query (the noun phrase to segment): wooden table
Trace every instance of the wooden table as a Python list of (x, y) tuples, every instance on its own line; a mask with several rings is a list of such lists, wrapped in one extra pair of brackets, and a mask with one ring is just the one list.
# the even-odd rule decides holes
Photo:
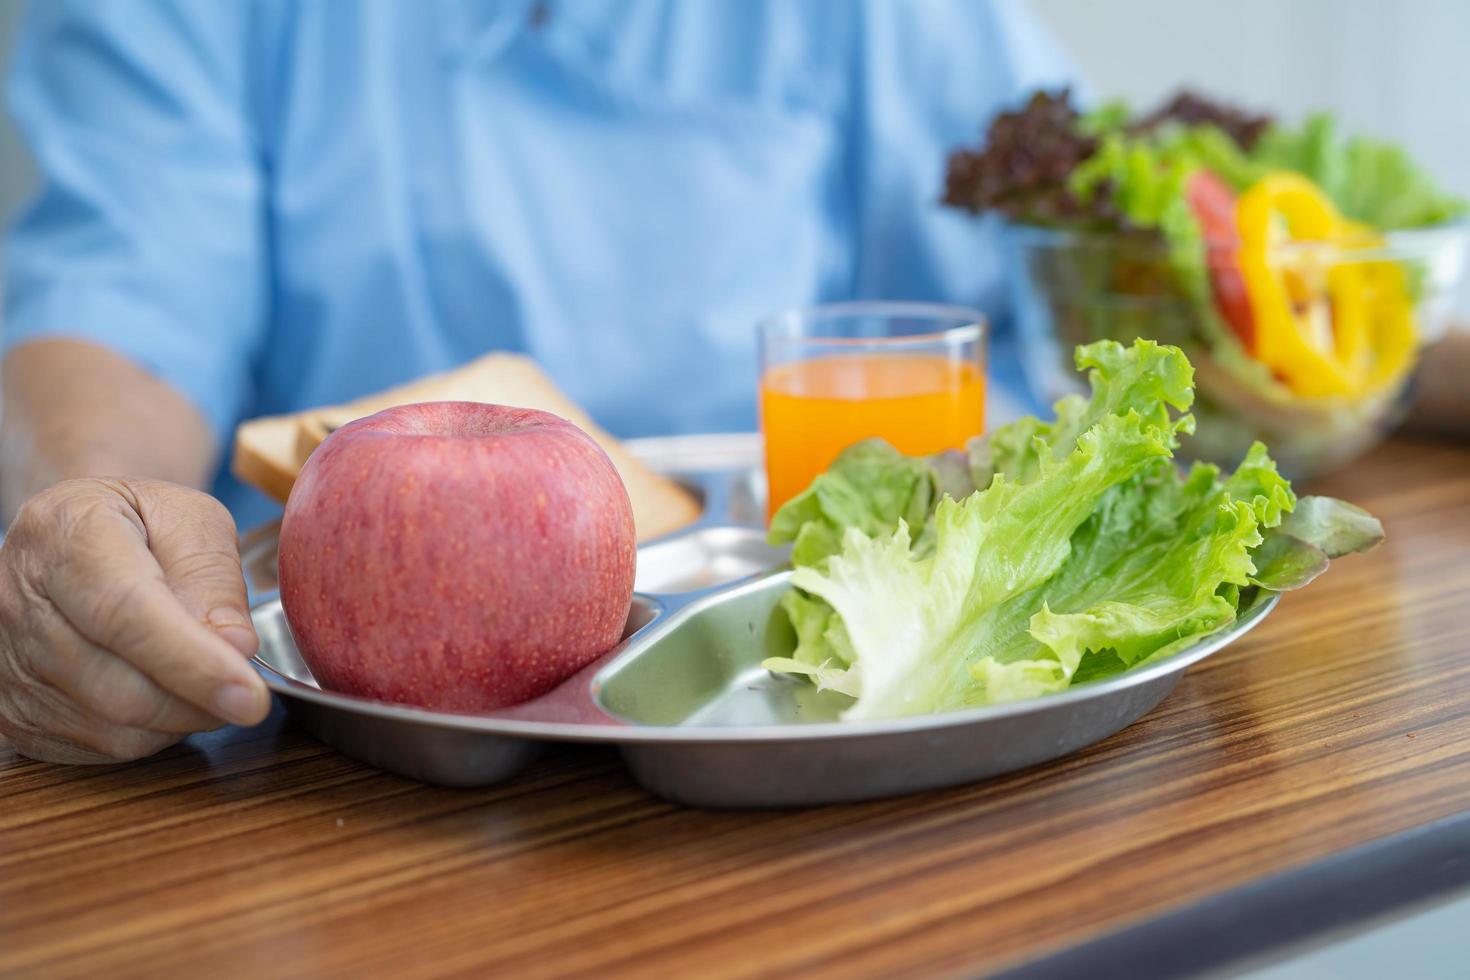
[(1062, 975), (1082, 964), (1099, 976), (1109, 963), (1188, 968), (1281, 936), (1287, 918), (1327, 925), (1470, 879), (1470, 642), (1470, 448), (1396, 441), (1316, 489), (1356, 500), (1384, 518), (1390, 540), (1374, 554), (1345, 559), (1236, 646), (1193, 669), (1155, 713), (1101, 745), (1065, 760), (977, 786), (873, 803), (791, 812), (696, 812), (664, 803), (633, 786), (610, 751), (558, 750), (508, 785), (476, 792), (429, 788), (356, 765), (273, 718), (260, 728), (198, 737), (150, 761), (114, 768), (62, 768), (28, 762), (0, 746), (0, 975), (477, 975), (838, 976), (971, 973), (1030, 963), (1029, 973)]

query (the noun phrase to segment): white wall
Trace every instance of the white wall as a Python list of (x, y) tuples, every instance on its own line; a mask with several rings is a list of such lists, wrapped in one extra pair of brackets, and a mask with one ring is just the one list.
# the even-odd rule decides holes
[(1031, 6), (1052, 28), (1102, 96), (1120, 95), (1142, 105), (1156, 102), (1183, 83), (1294, 119), (1311, 109), (1330, 109), (1352, 130), (1401, 142), (1447, 187), (1470, 198), (1470, 2), (1460, 0), (1035, 0)]

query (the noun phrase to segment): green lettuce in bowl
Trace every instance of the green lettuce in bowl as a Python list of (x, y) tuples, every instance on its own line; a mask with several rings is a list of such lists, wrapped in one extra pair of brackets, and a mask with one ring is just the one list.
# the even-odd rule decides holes
[(1198, 437), (1187, 450), (1196, 457), (1234, 466), (1257, 440), (1269, 442), (1284, 472), (1298, 479), (1344, 464), (1384, 435), (1401, 415), (1418, 357), (1445, 332), (1470, 245), (1464, 202), (1439, 191), (1398, 146), (1363, 138), (1343, 139), (1329, 116), (1318, 115), (1296, 128), (1186, 95), (1155, 112), (1138, 118), (1117, 104), (1084, 116), (1062, 95), (1037, 94), (1024, 109), (997, 117), (981, 147), (951, 156), (945, 202), (975, 212), (1003, 215), (1027, 380), (1044, 399), (1077, 390), (1069, 359), (1075, 346), (1100, 339), (1152, 338), (1181, 346), (1198, 370)]

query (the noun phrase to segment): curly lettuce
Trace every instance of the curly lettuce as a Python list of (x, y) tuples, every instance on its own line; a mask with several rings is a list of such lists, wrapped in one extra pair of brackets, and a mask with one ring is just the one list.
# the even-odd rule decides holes
[[(772, 539), (798, 541), (809, 522), (823, 547), (796, 557), (791, 590), (783, 604), (799, 638), (795, 652), (765, 662), (774, 671), (802, 676), (854, 699), (844, 718), (869, 719), (925, 713), (1038, 696), (1114, 674), (1176, 651), (1229, 624), (1252, 587), (1293, 587), (1320, 556), (1370, 547), (1382, 533), (1370, 516), (1339, 502), (1312, 505), (1306, 517), (1292, 519), (1298, 501), (1262, 446), (1256, 446), (1232, 475), (1202, 464), (1182, 473), (1171, 459), (1181, 437), (1191, 432), (1192, 370), (1179, 349), (1138, 340), (1129, 348), (1104, 340), (1078, 349), (1078, 368), (1089, 369), (1092, 397), (1062, 400), (1049, 424), (1030, 417), (996, 430), (971, 448), (972, 491), (961, 498), (939, 493), (934, 464), (868, 445), (840, 468), (843, 493), (827, 492), (828, 501), (870, 496), (872, 507), (842, 506), (858, 519), (845, 525), (837, 510), (819, 507), (822, 493), (796, 499), (776, 514)], [(893, 489), (926, 485), (928, 496)]]

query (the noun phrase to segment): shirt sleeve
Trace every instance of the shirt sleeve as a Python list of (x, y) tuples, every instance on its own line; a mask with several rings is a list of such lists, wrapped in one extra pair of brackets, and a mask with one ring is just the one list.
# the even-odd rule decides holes
[(1078, 75), (1066, 55), (1021, 0), (917, 0), (897, 4), (875, 0), (865, 5), (850, 167), (857, 176), (857, 297), (938, 300), (979, 307), (991, 321), (991, 377), (1026, 402), (1011, 327), (1011, 309), (1000, 224), (992, 217), (981, 218), (941, 204), (948, 156), (956, 147), (976, 145), (995, 113), (1015, 106), (1037, 88), (1079, 87)]
[(250, 398), (250, 363), (264, 331), (266, 285), (261, 155), (251, 121), (246, 3), (135, 3), (124, 0), (49, 1), (30, 5), (19, 38), (9, 92), (12, 110), (26, 135), (41, 178), (40, 192), (12, 229), (7, 244), (5, 312), (0, 344), (5, 350), (42, 336), (88, 339), (119, 352), (178, 389), (199, 408), (223, 443)]

